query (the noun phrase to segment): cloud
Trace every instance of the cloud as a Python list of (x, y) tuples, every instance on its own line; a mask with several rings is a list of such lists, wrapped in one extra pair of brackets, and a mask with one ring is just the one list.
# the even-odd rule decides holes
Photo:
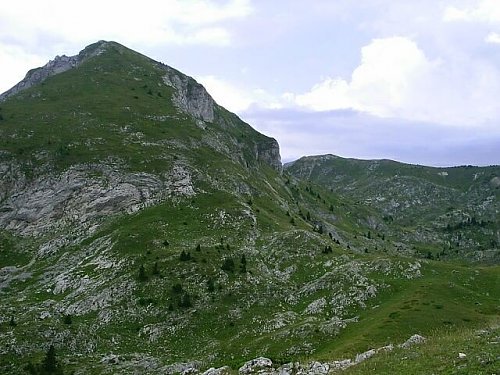
[(170, 43), (179, 44), (195, 44), (226, 45), (230, 43), (230, 32), (220, 24), (230, 20), (248, 16), (253, 11), (249, 0), (229, 0), (223, 3), (213, 1), (151, 0), (135, 1), (125, 0), (120, 3), (94, 0), (83, 2), (62, 2), (55, 0), (40, 1), (19, 0), (14, 2), (1, 2), (0, 7), (0, 40), (5, 42), (10, 40), (26, 44), (35, 44), (42, 38), (50, 38), (61, 43), (83, 43), (103, 39), (116, 40), (123, 43), (149, 45)]
[(95, 0), (72, 2), (63, 2), (56, 0), (36, 1), (32, 0), (0, 1), (0, 49), (2, 69), (0, 73), (0, 93), (12, 86), (20, 80), (29, 69), (42, 65), (55, 56), (63, 53), (70, 55), (76, 54), (86, 45), (102, 39), (115, 41), (140, 50), (150, 50), (157, 47), (172, 46), (199, 46), (224, 47), (233, 44), (233, 32), (231, 21), (242, 19), (250, 15), (254, 11), (250, 0), (202, 0), (196, 1), (174, 0), (146, 0), (140, 1), (124, 0), (119, 2)]
[(244, 89), (212, 75), (207, 76), (198, 76), (196, 78), (207, 90), (212, 96), (216, 102), (231, 111), (240, 113), (252, 107), (261, 108), (281, 108), (282, 104), (281, 100), (272, 95), (265, 90), (260, 88), (248, 89)]
[(317, 111), (344, 109), (348, 108), (382, 117), (391, 117), (417, 121), (432, 122), (451, 125), (476, 125), (500, 117), (500, 107), (497, 100), (497, 94), (500, 89), (500, 73), (497, 67), (487, 61), (477, 60), (464, 56), (445, 56), (433, 60), (427, 57), (423, 50), (411, 39), (403, 37), (376, 38), (361, 50), (361, 62), (353, 71), (349, 81), (342, 78), (327, 78), (316, 84), (307, 92), (299, 94), (288, 94), (288, 98), (298, 106)]
[(13, 86), (17, 83), (19, 77), (23, 77), (27, 71), (26, 67), (33, 67), (40, 66), (46, 63), (46, 61), (38, 56), (27, 53), (21, 48), (13, 46), (4, 45), (0, 44), (0, 53), (1, 69), (9, 73), (6, 75), (0, 74), (0, 88), (2, 87), (9, 88)]
[(500, 154), (494, 151), (500, 149), (500, 129), (494, 124), (484, 125), (479, 128), (453, 127), (438, 125), (423, 122), (382, 118), (351, 110), (341, 110), (317, 112), (300, 109), (283, 108), (276, 110), (251, 110), (242, 114), (244, 119), (261, 131), (276, 138), (280, 144), (282, 159), (286, 162), (294, 160), (302, 156), (332, 153), (341, 156), (368, 159), (377, 159), (386, 158), (411, 163), (438, 166), (469, 165), (483, 165), (500, 164)]
[(500, 44), (500, 34), (493, 32), (492, 32), (488, 34), (488, 35), (485, 39), (486, 42), (489, 43), (496, 44)]
[(248, 94), (232, 85), (211, 75), (209, 76), (204, 76), (196, 77), (199, 82), (204, 86), (218, 104), (222, 105), (227, 109), (234, 112), (239, 112), (245, 110), (251, 105), (253, 101)]
[(449, 6), (444, 9), (443, 20), (447, 22), (455, 22), (460, 21), (475, 22), (500, 23), (500, 2), (497, 0), (482, 0), (480, 1), (475, 1), (476, 5), (471, 7), (459, 8), (453, 6)]
[(351, 108), (372, 113), (381, 116), (392, 116), (411, 93), (409, 91), (432, 67), (433, 63), (427, 60), (424, 54), (413, 41), (402, 37), (393, 37), (382, 39), (375, 39), (369, 45), (362, 48), (361, 53), (361, 64), (353, 71), (350, 82), (339, 78), (328, 78), (313, 87), (310, 92), (296, 96), (295, 100), (298, 105), (317, 110), (330, 110), (346, 108)]

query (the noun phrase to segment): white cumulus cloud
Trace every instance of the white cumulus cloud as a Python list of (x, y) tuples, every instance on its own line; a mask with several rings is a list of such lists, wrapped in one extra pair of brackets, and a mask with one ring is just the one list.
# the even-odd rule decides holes
[(500, 44), (500, 34), (495, 32), (492, 32), (488, 34), (488, 35), (485, 39), (486, 42), (489, 43), (496, 44)]
[(6, 1), (0, 3), (0, 40), (35, 45), (43, 39), (58, 40), (61, 44), (70, 43), (81, 43), (103, 39), (116, 40), (123, 43), (140, 43), (146, 45), (167, 43), (182, 44), (194, 44), (225, 45), (230, 43), (230, 31), (222, 24), (226, 21), (248, 16), (253, 11), (249, 0), (228, 0), (223, 3), (209, 0), (197, 1), (169, 0), (149, 0), (137, 1), (125, 0), (118, 2), (91, 0), (83, 2), (63, 2), (56, 0), (37, 1), (31, 0), (19, 0), (14, 2)]
[(133, 48), (145, 49), (166, 45), (177, 46), (181, 45), (223, 47), (232, 44), (233, 30), (230, 22), (247, 17), (254, 11), (250, 0), (227, 0), (223, 1), (209, 0), (145, 0), (139, 1), (125, 0), (118, 2), (112, 1), (90, 0), (83, 2), (62, 2), (58, 0), (37, 1), (33, 0), (0, 1), (0, 61), (2, 68), (0, 75), (0, 93), (19, 81), (29, 69), (44, 64), (58, 54), (76, 54), (86, 45), (99, 40), (113, 40)]
[(40, 66), (46, 63), (44, 59), (26, 52), (21, 48), (13, 46), (5, 45), (0, 44), (0, 56), (1, 68), (9, 74), (0, 74), (0, 87), (9, 88), (11, 87), (19, 81), (19, 77), (23, 77), (27, 71), (26, 67), (33, 67)]
[(450, 22), (463, 21), (467, 21), (472, 22), (476, 21), (492, 23), (500, 23), (500, 1), (496, 0), (483, 0), (479, 1), (472, 1), (473, 5), (466, 7), (461, 7), (449, 6), (445, 8), (443, 17), (444, 21)]
[(317, 110), (330, 110), (350, 108), (368, 112), (381, 116), (394, 116), (404, 103), (409, 100), (412, 94), (412, 89), (432, 68), (434, 63), (430, 62), (413, 41), (402, 37), (392, 37), (383, 39), (375, 39), (369, 45), (362, 48), (361, 53), (361, 63), (353, 72), (350, 81), (339, 78), (328, 78), (314, 86), (310, 92), (296, 96), (295, 100), (298, 105)]
[(261, 88), (243, 88), (224, 80), (211, 75), (207, 76), (200, 76), (196, 77), (197, 81), (201, 83), (207, 90), (218, 104), (233, 112), (241, 113), (251, 107), (255, 107), (273, 109), (281, 108), (283, 105), (281, 100)]
[(489, 121), (500, 116), (500, 106), (496, 98), (500, 88), (500, 73), (497, 68), (483, 61), (443, 58), (431, 60), (414, 41), (404, 37), (391, 37), (374, 40), (361, 50), (361, 61), (358, 67), (354, 69), (349, 80), (341, 78), (327, 78), (313, 86), (309, 92), (287, 96), (291, 101), (299, 106), (318, 111), (345, 109), (353, 109), (381, 117), (390, 117), (452, 125), (473, 125)]

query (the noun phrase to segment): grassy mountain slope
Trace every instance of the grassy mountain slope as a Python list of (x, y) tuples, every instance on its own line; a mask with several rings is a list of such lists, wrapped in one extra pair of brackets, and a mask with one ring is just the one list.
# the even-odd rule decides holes
[(500, 228), (498, 199), (500, 195), (500, 166), (476, 167), (469, 166), (446, 168), (435, 168), (404, 164), (386, 160), (365, 161), (361, 160), (345, 159), (331, 155), (302, 158), (286, 167), (287, 172), (297, 177), (304, 178), (312, 183), (351, 199), (360, 205), (370, 208), (376, 213), (370, 223), (371, 231), (389, 237), (398, 237), (401, 242), (411, 249), (414, 254), (435, 258), (482, 260), (497, 263), (499, 259)]
[(293, 361), (331, 361), (391, 343), (402, 342), (415, 333), (438, 338), (490, 325), (499, 317), (499, 266), (471, 265), (458, 255), (443, 262), (414, 256), (413, 243), (397, 231), (401, 228), (385, 222), (378, 207), (359, 200), (358, 195), (307, 180), (282, 173), (277, 142), (259, 133), (215, 103), (202, 86), (180, 72), (112, 42), (98, 42), (72, 58), (60, 58), (42, 68), (29, 72), (23, 84), (0, 97), (0, 172), (0, 343), (0, 373), (19, 374), (29, 362), (33, 373), (53, 344), (64, 373), (90, 374), (113, 373), (165, 374), (185, 371), (200, 372), (212, 366), (230, 365), (234, 371), (246, 361), (261, 355), (271, 357), (276, 365)]

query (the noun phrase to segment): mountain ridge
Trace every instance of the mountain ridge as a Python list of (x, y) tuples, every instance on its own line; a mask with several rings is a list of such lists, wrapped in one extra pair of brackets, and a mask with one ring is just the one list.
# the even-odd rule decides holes
[(465, 168), (487, 168), (496, 167), (500, 166), (500, 165), (496, 164), (482, 165), (466, 164), (462, 164), (442, 166), (429, 165), (421, 163), (413, 163), (387, 158), (365, 158), (347, 157), (329, 153), (328, 154), (306, 155), (300, 157), (294, 160), (283, 163), (283, 167), (290, 167), (295, 163), (302, 160), (318, 161), (327, 160), (333, 160), (338, 159), (348, 161), (354, 161), (370, 163), (392, 163), (415, 167), (420, 167), (434, 169), (442, 169)]

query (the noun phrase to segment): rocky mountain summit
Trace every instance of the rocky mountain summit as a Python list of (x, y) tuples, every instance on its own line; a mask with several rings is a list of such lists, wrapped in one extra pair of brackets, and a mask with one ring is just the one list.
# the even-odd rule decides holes
[(77, 67), (88, 59), (103, 53), (109, 45), (109, 42), (101, 41), (89, 46), (83, 50), (76, 56), (57, 56), (42, 67), (30, 70), (22, 80), (13, 87), (0, 95), (0, 102), (16, 94), (33, 86), (40, 84), (50, 77), (64, 72)]
[[(499, 313), (498, 260), (498, 169), (463, 168), (440, 170), (382, 162), (345, 161), (329, 156), (302, 159), (282, 169), (278, 142), (260, 133), (215, 102), (202, 85), (181, 72), (111, 41), (92, 44), (74, 57), (60, 57), (28, 73), (25, 79), (0, 98), (0, 374), (39, 373), (50, 362), (51, 371), (80, 374), (141, 373), (147, 374), (202, 373), (281, 373), (325, 374), (337, 371), (362, 371), (364, 364), (394, 355), (395, 360), (420, 355), (416, 363), (428, 363), (421, 358), (432, 357), (404, 340), (426, 337), (420, 346), (436, 350), (433, 343), (479, 342), (468, 369), (493, 372), (491, 339)], [(488, 333), (476, 340), (475, 330), (486, 327)]]

